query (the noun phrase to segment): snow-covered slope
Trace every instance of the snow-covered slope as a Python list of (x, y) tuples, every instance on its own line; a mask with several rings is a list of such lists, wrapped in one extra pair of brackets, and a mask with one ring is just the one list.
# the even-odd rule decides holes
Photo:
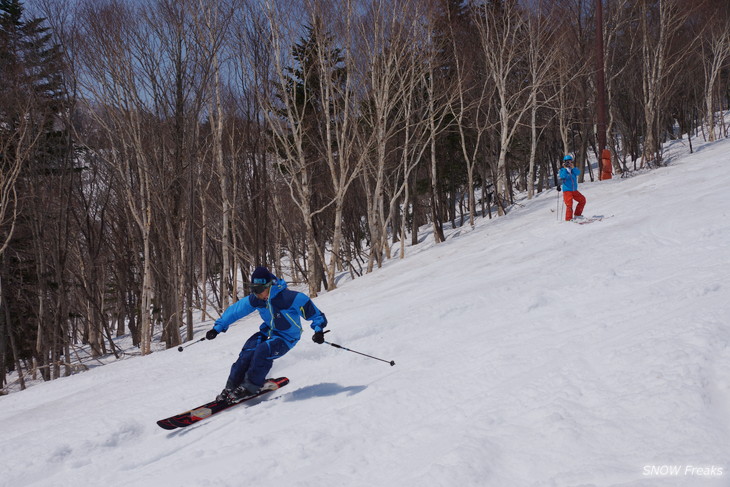
[[(256, 316), (242, 320), (214, 341), (116, 363), (0, 398), (0, 485), (5, 486), (402, 486), (580, 486), (730, 485), (730, 191), (730, 140), (700, 146), (692, 156), (680, 142), (671, 147), (672, 165), (630, 178), (583, 184), (587, 215), (606, 215), (603, 221), (579, 226), (556, 220), (557, 193), (550, 190), (501, 218), (451, 232), (447, 243), (409, 248), (409, 256), (315, 299), (330, 321), (330, 341), (396, 362), (396, 367), (311, 341), (309, 332), (291, 353), (276, 362), (271, 375), (287, 375), (292, 383), (253, 407), (239, 406), (189, 428), (171, 432), (158, 428), (154, 421), (206, 401), (219, 392), (244, 340), (259, 326)], [(199, 337), (211, 323), (200, 324)]]

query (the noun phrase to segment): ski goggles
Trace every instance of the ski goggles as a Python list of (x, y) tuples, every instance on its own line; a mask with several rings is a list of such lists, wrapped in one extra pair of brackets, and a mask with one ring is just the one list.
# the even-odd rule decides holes
[(272, 282), (267, 281), (265, 278), (254, 278), (251, 284), (251, 291), (255, 294), (260, 294), (264, 292), (268, 288), (272, 285)]

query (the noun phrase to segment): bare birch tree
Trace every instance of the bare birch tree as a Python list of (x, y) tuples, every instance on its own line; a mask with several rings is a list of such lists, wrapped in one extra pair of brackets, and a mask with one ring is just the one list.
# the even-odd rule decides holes
[(214, 172), (218, 178), (222, 203), (221, 220), (221, 242), (222, 264), (220, 275), (220, 313), (228, 307), (232, 297), (237, 300), (236, 292), (238, 278), (236, 254), (232, 252), (233, 242), (231, 227), (235, 222), (232, 218), (233, 212), (231, 174), (224, 157), (224, 113), (222, 97), (223, 85), (222, 79), (221, 56), (224, 39), (233, 18), (234, 9), (237, 5), (228, 6), (223, 1), (207, 2), (196, 0), (199, 16), (195, 24), (197, 41), (205, 54), (201, 59), (201, 70), (210, 74), (209, 82), (210, 94), (208, 98), (208, 117), (211, 129), (213, 158), (215, 163)]
[(552, 11), (543, 12), (544, 7), (542, 1), (538, 0), (532, 7), (526, 11), (528, 36), (527, 46), (527, 71), (529, 75), (530, 145), (527, 182), (527, 195), (529, 200), (535, 195), (535, 175), (538, 146), (540, 134), (538, 132), (538, 113), (541, 108), (548, 106), (553, 102), (556, 95), (555, 91), (548, 90), (549, 86), (555, 84), (555, 68), (560, 51), (556, 47), (555, 38), (559, 36), (552, 21), (554, 15)]
[[(481, 63), (474, 59), (479, 54), (479, 46), (470, 41), (471, 31), (464, 32), (465, 25), (454, 25), (454, 19), (449, 17), (449, 33), (451, 53), (455, 68), (456, 98), (451, 107), (455, 125), (459, 134), (460, 147), (466, 164), (467, 184), (467, 191), (469, 203), (469, 224), (474, 227), (476, 214), (475, 179), (475, 171), (481, 157), (485, 156), (479, 152), (483, 150), (483, 140), (486, 131), (493, 128), (490, 115), (491, 101), (494, 95), (494, 84), (485, 82), (479, 74)], [(451, 14), (450, 10), (446, 11)]]
[(448, 40), (437, 37), (436, 26), (436, 10), (432, 5), (427, 14), (428, 20), (422, 28), (421, 41), (424, 45), (422, 61), (426, 67), (423, 73), (423, 81), (426, 97), (426, 119), (428, 123), (428, 137), (430, 165), (430, 196), (431, 220), (435, 244), (445, 241), (445, 236), (442, 223), (443, 215), (441, 204), (441, 196), (442, 192), (439, 183), (437, 141), (438, 137), (447, 126), (452, 104), (456, 96), (457, 89), (448, 73), (444, 75), (441, 64), (441, 54), (448, 45)]
[(615, 172), (619, 175), (627, 169), (619, 147), (621, 137), (614, 136), (614, 128), (618, 121), (617, 107), (614, 101), (617, 97), (619, 82), (629, 71), (634, 70), (633, 61), (638, 39), (638, 31), (631, 27), (637, 22), (636, 13), (629, 5), (635, 0), (618, 0), (620, 1), (607, 3), (607, 9), (604, 13), (605, 18), (604, 27), (605, 48), (604, 65), (604, 71), (606, 75), (606, 101), (608, 108), (608, 118), (606, 128), (609, 144), (612, 150), (612, 161)]
[[(0, 257), (3, 254), (13, 236), (18, 213), (18, 196), (16, 184), (22, 168), (33, 152), (42, 132), (32, 130), (32, 125), (29, 117), (20, 117), (17, 125), (13, 127), (5, 126), (0, 127), (0, 178)], [(21, 113), (29, 113), (33, 105), (29, 103), (19, 107)]]
[(692, 44), (685, 44), (681, 49), (677, 49), (677, 41), (686, 21), (692, 10), (683, 0), (641, 0), (640, 10), (641, 46), (641, 59), (644, 126), (644, 137), (642, 166), (653, 163), (661, 164), (661, 156), (659, 134), (660, 115), (663, 103), (673, 85), (673, 74), (681, 66)]
[[(83, 13), (82, 34), (86, 40), (84, 51), (79, 56), (83, 64), (80, 84), (89, 97), (89, 113), (106, 138), (104, 148), (97, 153), (116, 170), (127, 206), (141, 236), (143, 261), (141, 298), (140, 349), (143, 355), (150, 353), (152, 334), (151, 310), (153, 297), (151, 235), (153, 212), (150, 150), (147, 139), (152, 130), (141, 90), (146, 83), (135, 55), (150, 50), (150, 44), (133, 11), (119, 4), (98, 7), (87, 5)], [(102, 109), (96, 106), (97, 100), (107, 100), (115, 104)]]
[[(406, 113), (413, 105), (413, 89), (422, 85), (414, 64), (413, 51), (417, 49), (415, 44), (418, 19), (423, 18), (417, 2), (406, 1), (397, 3), (384, 1), (372, 2), (369, 13), (359, 25), (360, 52), (358, 57), (362, 59), (360, 76), (367, 91), (364, 96), (369, 100), (368, 107), (360, 116), (370, 136), (369, 143), (364, 143), (360, 149), (367, 158), (367, 166), (361, 175), (367, 194), (367, 219), (370, 232), (371, 244), (367, 272), (372, 271), (375, 263), (381, 267), (384, 258), (391, 258), (388, 242), (388, 225), (392, 218), (392, 207), (401, 194), (413, 164), (398, 165), (404, 172), (399, 176), (390, 173), (388, 166), (395, 136), (405, 133), (404, 144), (413, 144), (412, 131)], [(393, 183), (392, 197), (388, 200), (386, 190), (389, 182)], [(412, 150), (406, 146), (403, 152), (404, 158)]]
[[(374, 42), (370, 51), (368, 66), (373, 80), (368, 89), (381, 99), (375, 103), (370, 124), (375, 127), (373, 143), (379, 147), (382, 142), (382, 150), (376, 151), (376, 157), (371, 161), (377, 168), (376, 173), (384, 175), (383, 196), (390, 195), (372, 216), (379, 219), (381, 241), (378, 248), (385, 251), (385, 258), (391, 258), (388, 229), (393, 228), (393, 237), (399, 240), (399, 257), (404, 258), (408, 214), (409, 214), (411, 178), (413, 172), (424, 159), (424, 155), (431, 146), (432, 123), (428, 116), (428, 107), (422, 101), (422, 94), (426, 87), (429, 67), (423, 61), (429, 55), (430, 47), (419, 42), (422, 34), (419, 22), (427, 13), (420, 2), (401, 2), (394, 8), (390, 8), (382, 19), (387, 27), (378, 31), (382, 33), (379, 50)], [(414, 220), (412, 230), (415, 239), (418, 233), (418, 226)], [(388, 208), (387, 215), (383, 220), (384, 208)], [(396, 232), (396, 222), (401, 234)], [(400, 221), (395, 220), (400, 212)]]
[(510, 146), (524, 115), (530, 107), (529, 97), (531, 80), (524, 80), (522, 64), (528, 35), (526, 22), (517, 1), (507, 1), (497, 5), (486, 3), (476, 9), (474, 17), (478, 29), (482, 58), (495, 86), (497, 100), (499, 135), (499, 154), (497, 164), (497, 176), (496, 185), (498, 201), (498, 212), (500, 216), (505, 214), (505, 202), (510, 200), (507, 161), (507, 156)]
[[(342, 267), (340, 257), (343, 243), (342, 222), (346, 196), (351, 185), (359, 175), (368, 151), (367, 143), (358, 123), (359, 108), (361, 103), (362, 89), (357, 89), (358, 79), (353, 53), (355, 46), (356, 1), (348, 0), (337, 4), (339, 8), (332, 10), (323, 8), (325, 4), (321, 2), (313, 2), (308, 6), (309, 14), (309, 23), (313, 26), (327, 18), (335, 36), (333, 40), (341, 43), (344, 49), (336, 50), (326, 42), (316, 51), (317, 87), (319, 100), (324, 100), (328, 107), (322, 111), (324, 135), (323, 154), (330, 180), (332, 199), (328, 204), (334, 206), (334, 215), (330, 261), (327, 267), (328, 289), (336, 289), (335, 273), (337, 269)], [(316, 31), (323, 32), (325, 26), (318, 26)], [(342, 69), (334, 68), (342, 62)], [(336, 59), (339, 54), (342, 58)]]
[[(289, 186), (291, 196), (301, 213), (306, 234), (307, 257), (311, 260), (307, 272), (310, 296), (316, 296), (319, 291), (319, 283), (315, 261), (323, 253), (318, 246), (315, 234), (314, 219), (318, 208), (313, 208), (314, 184), (312, 173), (314, 161), (310, 160), (307, 147), (309, 134), (308, 116), (314, 96), (318, 89), (315, 77), (316, 67), (312, 62), (300, 62), (298, 66), (300, 86), (290, 76), (290, 68), (298, 63), (291, 54), (300, 32), (294, 21), (294, 13), (289, 4), (279, 4), (274, 0), (267, 0), (264, 5), (265, 13), (268, 23), (269, 40), (272, 52), (273, 75), (272, 86), (268, 86), (261, 100), (265, 107), (264, 113), (271, 131), (274, 143), (280, 154), (280, 162), (285, 171), (285, 180)], [(311, 53), (302, 55), (302, 61), (311, 61)], [(304, 45), (305, 50), (313, 47)]]
[(716, 140), (716, 92), (717, 85), (723, 69), (727, 68), (730, 57), (730, 18), (723, 16), (719, 12), (709, 20), (710, 24), (705, 30), (701, 44), (701, 48), (704, 72), (704, 87), (705, 117), (707, 122), (710, 142)]
[[(400, 173), (402, 180), (401, 186), (394, 192), (393, 202), (397, 204), (398, 199), (402, 193), (403, 208), (401, 212), (399, 258), (405, 258), (405, 250), (408, 208), (410, 201), (411, 175), (423, 159), (424, 153), (429, 147), (430, 124), (425, 114), (425, 107), (418, 101), (425, 77), (423, 72), (424, 66), (420, 61), (421, 56), (416, 50), (408, 57), (409, 61), (401, 65), (405, 68), (402, 77), (402, 83), (404, 88), (403, 101), (403, 125), (400, 162)], [(417, 240), (418, 226), (414, 217), (412, 227), (412, 239)], [(415, 207), (410, 210), (415, 217)]]

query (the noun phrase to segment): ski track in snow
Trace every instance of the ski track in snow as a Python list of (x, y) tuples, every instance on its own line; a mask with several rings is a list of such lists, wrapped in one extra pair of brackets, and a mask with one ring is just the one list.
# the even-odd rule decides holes
[[(730, 486), (730, 294), (727, 276), (730, 269), (729, 175), (730, 139), (700, 146), (691, 156), (679, 142), (670, 148), (672, 165), (629, 178), (582, 184), (587, 214), (608, 217), (586, 226), (556, 221), (556, 193), (548, 190), (504, 217), (453, 230), (446, 242), (435, 246), (430, 236), (408, 250), (406, 260), (391, 259), (380, 269), (315, 299), (331, 323), (328, 341), (397, 362), (394, 367), (334, 348), (312, 344), (308, 330), (297, 348), (275, 363), (272, 376), (288, 375), (292, 383), (250, 406), (241, 405), (185, 429), (164, 432), (154, 421), (206, 402), (220, 390), (244, 340), (258, 327), (258, 317), (244, 318), (216, 340), (195, 345), (180, 355), (175, 349), (108, 365), (0, 398), (0, 486), (277, 486), (623, 486)], [(723, 476), (646, 476), (646, 465), (715, 466), (723, 469)], [(207, 321), (196, 328), (198, 337), (212, 325)]]

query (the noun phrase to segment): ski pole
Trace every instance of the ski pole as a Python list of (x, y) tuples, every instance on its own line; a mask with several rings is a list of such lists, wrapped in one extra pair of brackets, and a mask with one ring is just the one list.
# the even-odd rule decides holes
[(369, 358), (388, 363), (392, 366), (394, 366), (395, 362), (391, 360), (391, 361), (386, 360), (369, 355), (361, 352), (355, 351), (337, 344), (325, 341), (322, 343), (325, 343), (333, 347), (348, 351), (354, 353), (365, 356)]
[(203, 337), (187, 345), (178, 347), (178, 351), (181, 352), (186, 348), (187, 348), (195, 344), (203, 341), (206, 340), (206, 337)]

